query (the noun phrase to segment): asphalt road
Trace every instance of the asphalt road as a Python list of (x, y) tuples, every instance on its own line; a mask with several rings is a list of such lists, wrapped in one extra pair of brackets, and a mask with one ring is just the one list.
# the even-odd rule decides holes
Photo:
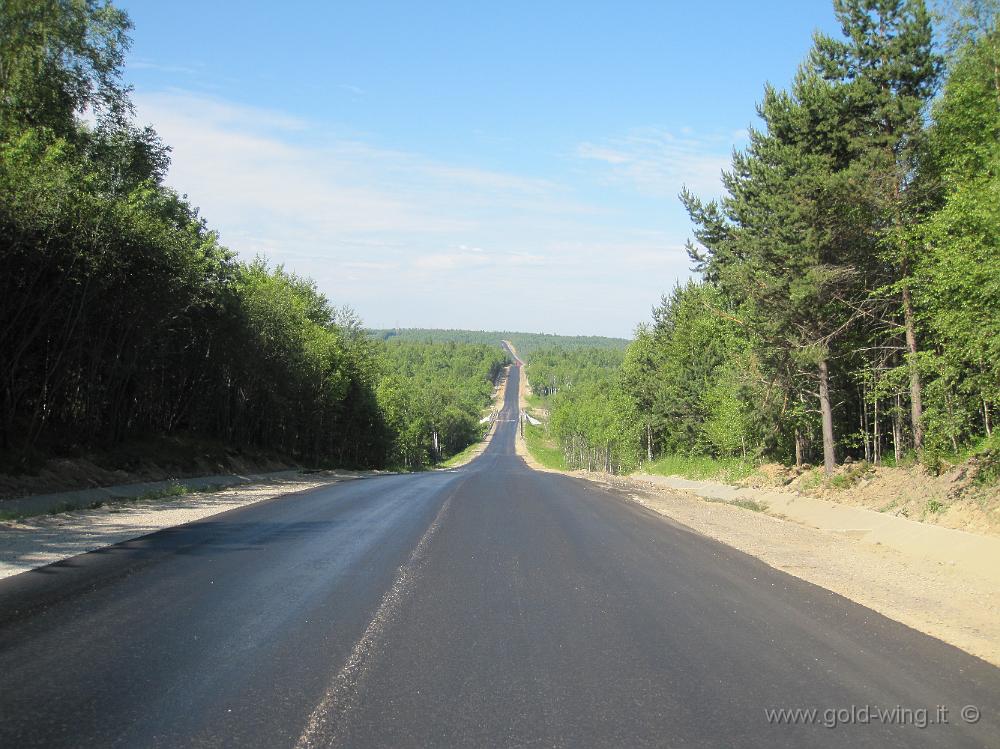
[[(1000, 670), (847, 600), (773, 569), (582, 480), (529, 470), (514, 452), (517, 369), (495, 438), (481, 457), (463, 469), (357, 480), (260, 503), (0, 581), (0, 747), (118, 746), (351, 747), (496, 746), (607, 747), (1000, 746)], [(766, 709), (817, 709), (812, 725), (778, 725)], [(978, 723), (966, 723), (960, 712), (969, 705), (981, 711)], [(897, 712), (882, 721), (870, 711), (875, 707)]]

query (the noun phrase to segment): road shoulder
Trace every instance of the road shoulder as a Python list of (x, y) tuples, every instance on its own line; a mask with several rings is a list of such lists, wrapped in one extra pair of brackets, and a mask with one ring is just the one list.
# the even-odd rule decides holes
[(289, 494), (360, 477), (368, 474), (345, 471), (322, 471), (292, 475), (207, 493), (186, 494), (132, 502), (110, 503), (100, 507), (32, 517), (13, 521), (0, 521), (0, 579), (64, 560), (74, 556), (140, 537), (167, 528), (199, 520), (243, 506)]

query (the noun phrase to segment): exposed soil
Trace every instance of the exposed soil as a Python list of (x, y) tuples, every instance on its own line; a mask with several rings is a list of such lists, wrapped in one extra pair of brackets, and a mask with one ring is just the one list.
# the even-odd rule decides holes
[(951, 467), (936, 476), (920, 464), (906, 467), (876, 467), (864, 462), (840, 466), (832, 479), (825, 478), (819, 468), (800, 470), (772, 464), (762, 466), (757, 473), (743, 481), (742, 485), (760, 487), (782, 487), (802, 494), (952, 528), (983, 534), (1000, 535), (1000, 485), (977, 481), (984, 464), (980, 459), (973, 458), (965, 463)]

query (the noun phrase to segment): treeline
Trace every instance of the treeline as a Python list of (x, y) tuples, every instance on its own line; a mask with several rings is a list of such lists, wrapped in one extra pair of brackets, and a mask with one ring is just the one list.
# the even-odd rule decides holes
[(586, 348), (571, 350), (556, 348), (534, 351), (527, 369), (532, 393), (542, 400), (550, 415), (546, 427), (549, 434), (562, 448), (566, 465), (572, 468), (598, 469), (613, 472), (633, 469), (637, 463), (635, 447), (639, 439), (639, 421), (635, 405), (618, 383), (624, 352), (618, 349)]
[(556, 347), (535, 350), (531, 356), (530, 381), (533, 393), (545, 397), (561, 392), (595, 384), (605, 385), (609, 375), (618, 371), (623, 361), (625, 350), (614, 348), (582, 348), (571, 349)]
[[(153, 130), (132, 125), (132, 106), (121, 76), (131, 23), (122, 11), (96, 0), (14, 0), (0, 5), (0, 455), (3, 470), (21, 471), (33, 456), (60, 455), (70, 449), (112, 445), (134, 436), (189, 433), (214, 438), (233, 447), (261, 447), (302, 462), (356, 466), (423, 465), (465, 445), (476, 436), (472, 428), (489, 399), (490, 383), (503, 356), (499, 348), (386, 347), (369, 338), (352, 312), (332, 306), (311, 281), (260, 260), (241, 262), (225, 248), (188, 201), (163, 184), (170, 152)], [(442, 442), (437, 451), (426, 449), (437, 431)], [(430, 392), (454, 390), (455, 396), (435, 397)]]
[(392, 451), (400, 465), (416, 468), (450, 457), (483, 436), (486, 427), (480, 424), (483, 410), (491, 401), (494, 386), (507, 362), (506, 354), (497, 346), (469, 344), (392, 341), (384, 346), (389, 372), (378, 386), (379, 401), (393, 437)]
[(674, 289), (654, 312), (653, 325), (641, 327), (608, 391), (620, 390), (635, 408), (640, 437), (622, 450), (634, 456), (681, 452), (822, 464), (829, 473), (846, 456), (878, 463), (916, 455), (933, 468), (992, 438), (1000, 392), (1000, 77), (1000, 33), (996, 3), (966, 2), (948, 20), (948, 55), (939, 56), (923, 1), (836, 0), (834, 6), (844, 34), (838, 39), (820, 34), (788, 91), (767, 87), (758, 110), (762, 122), (724, 176), (725, 197), (708, 203), (685, 191), (682, 196), (696, 230), (689, 252), (701, 279)]
[(507, 340), (512, 343), (522, 359), (527, 361), (528, 356), (539, 349), (558, 348), (568, 350), (602, 348), (624, 350), (630, 342), (625, 339), (596, 336), (566, 336), (550, 334), (507, 331), (480, 331), (441, 329), (403, 328), (405, 329), (377, 329), (369, 331), (373, 337), (388, 341), (394, 340), (424, 342), (452, 342), (481, 344), (495, 346), (502, 340)]

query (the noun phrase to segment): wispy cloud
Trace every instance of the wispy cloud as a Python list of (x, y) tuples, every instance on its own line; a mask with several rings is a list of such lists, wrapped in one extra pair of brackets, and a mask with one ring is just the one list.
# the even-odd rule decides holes
[[(259, 252), (311, 278), (336, 302), (353, 304), (370, 324), (539, 328), (569, 332), (626, 334), (677, 277), (686, 274), (687, 259), (678, 250), (684, 235), (677, 236), (581, 199), (575, 175), (545, 177), (440, 161), (423, 155), (376, 145), (370, 137), (318, 124), (284, 112), (257, 108), (185, 91), (173, 90), (136, 95), (139, 120), (154, 125), (173, 150), (169, 182), (190, 197), (227, 244), (247, 258)], [(614, 169), (637, 169), (636, 140), (581, 146), (581, 155)]]
[(489, 252), (481, 248), (461, 246), (452, 251), (433, 253), (417, 257), (413, 262), (414, 269), (437, 271), (459, 269), (488, 269), (538, 267), (548, 263), (549, 259), (542, 255), (523, 252)]
[(348, 92), (357, 96), (363, 96), (366, 92), (362, 88), (355, 85), (345, 83), (337, 84), (337, 88)]
[(163, 64), (148, 60), (143, 60), (132, 60), (128, 63), (130, 69), (151, 70), (164, 73), (188, 75), (197, 75), (200, 71), (197, 67), (172, 64)]
[(684, 186), (698, 193), (715, 196), (721, 189), (720, 173), (729, 166), (732, 148), (745, 139), (745, 132), (725, 134), (697, 134), (685, 127), (677, 133), (655, 128), (637, 129), (622, 137), (600, 142), (584, 142), (578, 145), (576, 154), (580, 159), (601, 164), (606, 168), (608, 178), (631, 186), (644, 193), (659, 196), (676, 196)]

